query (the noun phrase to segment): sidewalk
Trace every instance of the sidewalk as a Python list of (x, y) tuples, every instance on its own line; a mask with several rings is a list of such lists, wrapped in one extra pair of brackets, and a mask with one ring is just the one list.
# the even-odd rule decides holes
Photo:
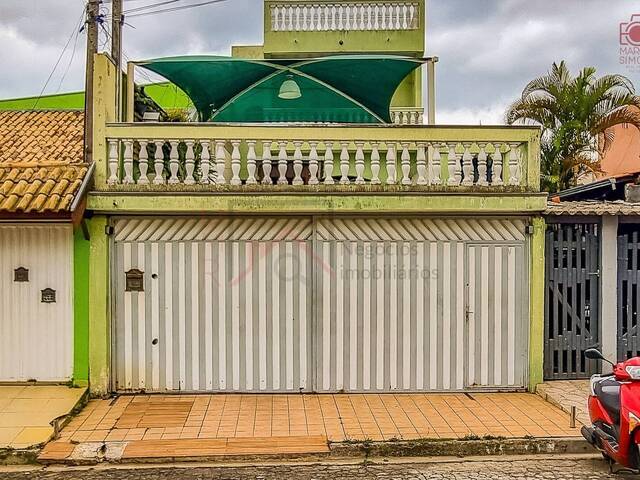
[(7, 386), (0, 386), (0, 449), (25, 449), (46, 443), (54, 436), (53, 421), (70, 413), (81, 399), (86, 389), (72, 388), (64, 386)]
[(588, 403), (588, 398), (590, 390), (590, 384), (589, 380), (569, 380), (565, 381), (559, 380), (548, 382), (538, 385), (536, 392), (544, 399), (554, 405), (560, 408), (565, 412), (571, 414), (571, 407), (576, 407), (576, 417), (577, 421), (583, 424), (589, 424)]
[(102, 445), (114, 447), (110, 450), (116, 459), (198, 457), (198, 450), (207, 456), (255, 453), (328, 453), (328, 443), (430, 439), (525, 438), (579, 437), (579, 430), (570, 428), (568, 415), (536, 395), (522, 393), (482, 394), (404, 394), (268, 395), (254, 394), (123, 396), (113, 400), (93, 400), (62, 432), (59, 440), (48, 445), (40, 456), (41, 461), (63, 461), (84, 456), (83, 450), (92, 451)]

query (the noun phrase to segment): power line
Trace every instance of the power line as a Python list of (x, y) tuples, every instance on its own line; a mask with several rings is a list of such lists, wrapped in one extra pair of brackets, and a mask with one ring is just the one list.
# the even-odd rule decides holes
[(160, 6), (176, 3), (183, 0), (166, 0), (160, 2), (141, 6), (130, 9), (123, 12), (125, 14), (132, 13), (149, 9)]
[(56, 62), (40, 92), (33, 105), (33, 109), (36, 109), (37, 105), (44, 93), (56, 70), (60, 63), (72, 40), (77, 29), (76, 27), (77, 23), (81, 23), (85, 13), (84, 7), (82, 13), (78, 22), (74, 23), (74, 27)]
[[(132, 18), (163, 13), (167, 13), (172, 12), (194, 8), (229, 1), (227, 0), (209, 0), (204, 2), (193, 4), (185, 5), (162, 9), (145, 12), (144, 11), (130, 15), (125, 16), (128, 18)], [(178, 1), (176, 0), (169, 0), (172, 1)]]
[(76, 32), (72, 51), (70, 59), (64, 72), (60, 80), (56, 93), (59, 92), (68, 73), (75, 57), (79, 35), (81, 31), (81, 27), (83, 18), (81, 17), (80, 21), (76, 28)]

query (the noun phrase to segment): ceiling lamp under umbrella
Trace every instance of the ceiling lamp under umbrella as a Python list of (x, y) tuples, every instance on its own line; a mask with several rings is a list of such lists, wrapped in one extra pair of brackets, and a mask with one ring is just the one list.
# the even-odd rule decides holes
[(293, 78), (293, 75), (288, 75), (286, 80), (282, 84), (279, 91), (278, 98), (286, 100), (292, 100), (301, 98), (302, 96), (301, 90), (299, 86)]

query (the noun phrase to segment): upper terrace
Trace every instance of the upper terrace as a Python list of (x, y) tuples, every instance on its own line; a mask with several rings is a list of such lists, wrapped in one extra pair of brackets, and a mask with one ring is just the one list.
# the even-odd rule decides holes
[[(236, 192), (267, 193), (286, 192), (403, 193), (525, 194), (539, 192), (539, 129), (530, 127), (483, 127), (394, 125), (389, 111), (386, 116), (363, 103), (363, 110), (369, 117), (369, 123), (347, 123), (341, 116), (338, 122), (242, 122), (228, 116), (219, 121), (203, 122), (164, 123), (160, 122), (116, 122), (114, 88), (111, 84), (115, 71), (107, 56), (98, 56), (96, 65), (103, 70), (96, 77), (101, 93), (96, 104), (95, 147), (96, 173), (95, 190), (106, 192), (144, 192), (223, 193)], [(284, 69), (282, 80), (275, 82), (271, 94), (264, 85), (259, 95), (277, 95), (293, 77)], [(226, 115), (237, 114), (244, 115), (242, 108), (234, 106)]]
[[(392, 53), (413, 56), (422, 56), (425, 50), (425, 0), (350, 0), (332, 1), (304, 0), (266, 0), (264, 16), (264, 53), (267, 58), (301, 57), (337, 53)], [(322, 32), (322, 40), (318, 41), (318, 32)]]
[[(101, 198), (100, 208), (122, 207), (131, 196), (137, 199), (127, 204), (130, 211), (157, 204), (158, 199), (197, 198), (204, 209), (219, 201), (226, 209), (252, 203), (232, 198), (293, 199), (305, 194), (310, 202), (332, 197), (351, 202), (353, 211), (372, 205), (382, 208), (405, 199), (430, 197), (428, 203), (414, 201), (413, 208), (473, 210), (473, 205), (486, 210), (531, 210), (530, 198), (539, 193), (539, 128), (423, 125), (422, 66), (434, 59), (424, 59), (425, 0), (372, 0), (324, 2), (309, 0), (265, 0), (265, 45), (233, 48), (244, 59), (207, 57), (163, 59), (129, 63), (127, 88), (123, 88), (123, 114), (115, 112), (115, 70), (107, 55), (96, 58), (94, 152), (96, 163), (94, 195)], [(134, 122), (134, 71), (139, 68), (149, 69), (179, 86), (188, 94), (198, 111), (198, 122)], [(294, 204), (273, 203), (274, 208), (295, 212)], [(318, 209), (331, 210), (335, 202)], [(366, 198), (375, 202), (348, 199)], [(533, 202), (543, 208), (543, 200)], [(122, 200), (107, 200), (115, 195)]]

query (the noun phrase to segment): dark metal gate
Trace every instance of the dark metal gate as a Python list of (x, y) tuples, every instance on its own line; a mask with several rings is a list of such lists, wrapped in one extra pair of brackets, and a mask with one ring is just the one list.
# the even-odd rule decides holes
[(622, 224), (619, 229), (618, 236), (618, 329), (618, 359), (620, 360), (638, 355), (640, 348), (640, 341), (638, 329), (638, 318), (640, 307), (640, 224)]
[(546, 380), (587, 378), (598, 370), (598, 363), (585, 358), (584, 351), (591, 347), (599, 346), (600, 241), (601, 235), (599, 223), (573, 223), (550, 223), (547, 229), (546, 240), (545, 339), (544, 375)]

